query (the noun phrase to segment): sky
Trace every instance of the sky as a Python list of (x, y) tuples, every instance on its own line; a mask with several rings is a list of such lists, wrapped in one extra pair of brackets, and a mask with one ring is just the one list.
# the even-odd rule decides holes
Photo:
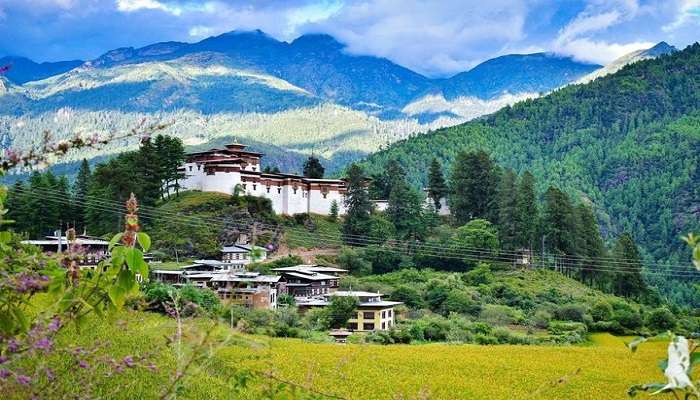
[(256, 0), (0, 0), (0, 55), (15, 55), (28, 57), (36, 61), (53, 61), (73, 59), (89, 60), (118, 47), (138, 47), (162, 41), (180, 41), (193, 42), (229, 31), (259, 29), (280, 40), (290, 41), (306, 33), (328, 33), (346, 45), (348, 53), (385, 57), (403, 66), (432, 77), (447, 76), (466, 70), (487, 59), (506, 54), (546, 51), (573, 57), (581, 61), (605, 64), (624, 54), (664, 41), (681, 48), (700, 40), (700, 0), (528, 0), (364, 0)]

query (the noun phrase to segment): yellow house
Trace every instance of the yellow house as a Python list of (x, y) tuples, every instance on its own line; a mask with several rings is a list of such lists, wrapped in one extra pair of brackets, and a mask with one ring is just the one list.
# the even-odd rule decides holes
[(326, 294), (320, 298), (303, 301), (297, 301), (299, 308), (304, 309), (320, 307), (324, 307), (330, 304), (330, 296), (347, 296), (356, 297), (359, 303), (356, 312), (355, 316), (348, 321), (347, 328), (352, 331), (365, 331), (388, 330), (395, 324), (395, 312), (394, 307), (403, 303), (399, 302), (382, 300), (382, 294), (378, 293), (358, 291), (337, 291), (332, 293)]

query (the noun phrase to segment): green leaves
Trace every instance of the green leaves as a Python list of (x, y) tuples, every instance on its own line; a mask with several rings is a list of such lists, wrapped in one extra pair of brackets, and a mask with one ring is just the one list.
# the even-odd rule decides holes
[(108, 246), (108, 250), (111, 251), (121, 240), (124, 235), (123, 232), (116, 234), (110, 241)]
[(143, 257), (143, 253), (139, 250), (135, 248), (125, 248), (125, 260), (129, 270), (136, 274), (139, 273), (144, 279), (148, 278), (148, 266)]
[(149, 236), (145, 233), (144, 232), (141, 232), (137, 233), (137, 238), (138, 242), (141, 246), (142, 247), (144, 252), (148, 252), (150, 248), (151, 244), (151, 240)]

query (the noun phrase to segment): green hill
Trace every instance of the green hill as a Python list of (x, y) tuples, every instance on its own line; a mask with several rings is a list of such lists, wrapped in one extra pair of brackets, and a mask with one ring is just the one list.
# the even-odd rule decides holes
[(649, 257), (658, 260), (686, 264), (689, 256), (678, 236), (700, 228), (698, 221), (700, 168), (700, 44), (695, 44), (682, 51), (633, 64), (612, 75), (598, 79), (588, 84), (566, 87), (545, 97), (520, 103), (479, 120), (401, 141), (369, 157), (364, 164), (371, 171), (381, 170), (389, 160), (398, 160), (415, 184), (426, 185), (429, 162), (436, 156), (447, 168), (461, 150), (483, 149), (491, 153), (500, 165), (520, 171), (529, 170), (538, 178), (541, 192), (550, 184), (561, 187), (581, 198), (590, 199), (597, 211), (604, 236), (611, 238), (623, 231), (630, 231)]

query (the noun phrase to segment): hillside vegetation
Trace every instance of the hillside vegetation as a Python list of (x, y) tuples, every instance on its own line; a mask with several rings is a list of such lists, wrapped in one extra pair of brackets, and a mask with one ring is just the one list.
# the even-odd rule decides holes
[(415, 184), (426, 185), (429, 164), (435, 155), (448, 167), (460, 151), (467, 149), (485, 149), (502, 165), (520, 172), (529, 170), (537, 177), (540, 194), (551, 184), (561, 187), (594, 205), (605, 236), (610, 238), (624, 231), (630, 231), (652, 259), (680, 263), (689, 258), (684, 245), (677, 237), (698, 228), (700, 167), (700, 44), (695, 44), (680, 52), (633, 64), (612, 75), (598, 79), (588, 84), (567, 87), (545, 97), (520, 103), (477, 121), (404, 140), (368, 158), (365, 165), (369, 171), (382, 170), (390, 160), (397, 160)]

